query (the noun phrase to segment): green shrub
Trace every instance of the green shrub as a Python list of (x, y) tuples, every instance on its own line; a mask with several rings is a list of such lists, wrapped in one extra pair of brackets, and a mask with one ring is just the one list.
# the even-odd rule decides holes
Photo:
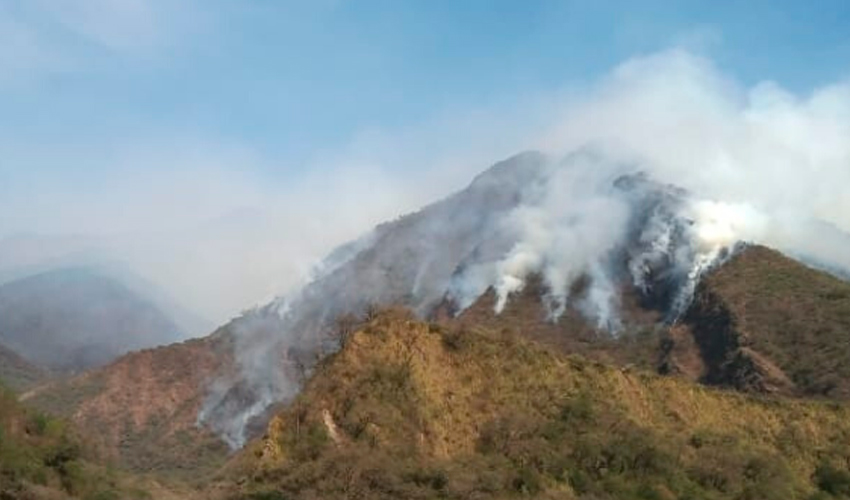
[(248, 495), (245, 500), (288, 500), (288, 497), (281, 492), (274, 490), (258, 492)]
[(834, 496), (845, 497), (850, 496), (850, 473), (846, 470), (837, 468), (829, 464), (822, 464), (817, 467), (814, 475), (814, 479), (819, 489)]
[(44, 436), (47, 431), (49, 423), (49, 418), (45, 415), (41, 413), (37, 413), (32, 416), (28, 425), (27, 426), (27, 431), (31, 434), (38, 436)]

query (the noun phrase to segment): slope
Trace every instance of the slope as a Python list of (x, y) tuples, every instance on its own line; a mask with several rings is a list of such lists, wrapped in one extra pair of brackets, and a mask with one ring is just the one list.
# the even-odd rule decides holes
[(4, 346), (0, 345), (0, 384), (4, 384), (15, 390), (24, 390), (37, 384), (47, 376), (46, 372), (33, 365), (22, 358), (17, 354)]
[[(783, 336), (782, 326), (768, 321), (790, 310), (784, 301), (772, 302), (770, 296), (761, 293), (765, 283), (777, 280), (776, 273), (791, 273), (801, 299), (810, 300), (802, 311), (828, 311), (835, 304), (819, 292), (849, 285), (759, 246), (747, 247), (708, 276), (697, 292), (695, 302), (681, 322), (669, 329), (657, 325), (661, 316), (624, 294), (623, 310), (631, 327), (614, 335), (589, 325), (581, 316), (572, 311), (554, 323), (547, 316), (541, 280), (532, 277), (524, 289), (512, 294), (503, 311), (496, 315), (492, 307), (496, 297), (490, 291), (456, 318), (435, 318), (446, 331), (488, 331), (509, 339), (517, 337), (539, 341), (563, 354), (578, 354), (607, 365), (686, 375), (695, 381), (761, 392), (770, 391), (774, 380), (788, 380), (771, 351), (752, 342), (742, 347), (743, 336), (731, 333), (706, 304), (718, 304), (719, 299), (732, 300), (731, 292), (751, 286), (748, 306), (767, 315), (759, 334), (764, 342), (775, 342)], [(43, 409), (67, 416), (83, 428), (97, 433), (102, 447), (122, 465), (136, 471), (166, 472), (180, 477), (201, 476), (215, 469), (226, 457), (226, 447), (210, 433), (196, 428), (197, 418), (212, 389), (218, 392), (217, 382), (239, 374), (232, 350), (242, 337), (235, 332), (248, 327), (242, 317), (208, 338), (130, 354), (109, 365), (66, 381), (57, 382), (27, 395), (25, 399)], [(813, 352), (840, 357), (843, 324), (840, 315), (833, 318), (833, 343), (818, 340), (809, 347)], [(226, 391), (228, 401), (244, 404), (246, 394), (237, 386)], [(759, 321), (748, 309), (739, 309), (734, 317), (747, 324)], [(841, 378), (843, 372), (820, 360), (820, 373), (826, 376), (830, 369)], [(788, 395), (812, 395), (789, 386), (781, 386)], [(779, 297), (794, 297), (791, 290), (778, 290)], [(785, 349), (793, 354), (797, 341), (792, 339)], [(811, 325), (802, 319), (797, 332)], [(698, 332), (700, 343), (695, 342), (690, 332)], [(267, 335), (280, 335), (282, 330), (272, 329)], [(716, 356), (713, 352), (730, 353), (726, 358)], [(288, 359), (279, 356), (276, 363), (285, 364)], [(833, 317), (823, 312), (818, 317)]]
[(148, 492), (138, 487), (142, 483), (96, 464), (97, 457), (82, 439), (63, 422), (19, 405), (14, 394), (0, 386), (0, 498), (5, 500), (30, 499), (119, 498), (134, 499), (151, 498)]
[(696, 290), (691, 305), (677, 321), (669, 325), (659, 323), (662, 317), (640, 303), (625, 286), (621, 292), (621, 314), (627, 327), (614, 334), (596, 329), (572, 310), (554, 322), (548, 315), (543, 299), (548, 292), (538, 277), (530, 278), (524, 288), (512, 294), (501, 313), (494, 313), (495, 294), (490, 291), (454, 319), (438, 310), (435, 318), (445, 323), (487, 327), (494, 330), (508, 330), (570, 353), (574, 353), (615, 365), (636, 365), (666, 374), (676, 374), (710, 385), (720, 385), (746, 391), (782, 393), (786, 395), (846, 399), (850, 394), (850, 283), (808, 266), (763, 246), (743, 246), (727, 261), (706, 274)]
[(172, 342), (181, 336), (178, 327), (157, 308), (119, 283), (85, 267), (50, 271), (34, 276), (17, 280), (0, 286), (0, 341), (32, 363), (43, 368), (59, 371), (75, 371), (104, 364), (122, 354), (131, 350)]
[(220, 375), (232, 370), (232, 336), (224, 328), (206, 338), (130, 353), (104, 367), (92, 370), (70, 379), (57, 380), (24, 394), (21, 401), (50, 413), (67, 418), (91, 438), (103, 454), (120, 466), (135, 472), (149, 472), (167, 476), (199, 479), (219, 466), (227, 456), (228, 448), (219, 438), (197, 424), (199, 410), (211, 383)]
[(724, 385), (746, 390), (777, 392), (792, 395), (848, 399), (850, 393), (850, 284), (826, 273), (815, 270), (765, 247), (753, 246), (738, 253), (728, 262), (707, 276), (698, 287), (693, 303), (680, 325), (672, 330), (665, 348), (666, 370), (681, 373), (707, 383)]
[[(570, 323), (591, 323), (595, 329), (615, 330), (620, 326), (617, 303), (619, 288), (628, 287), (633, 296), (654, 304), (660, 316), (671, 314), (690, 293), (693, 267), (721, 250), (717, 245), (699, 242), (698, 225), (689, 212), (693, 202), (683, 190), (653, 181), (630, 166), (606, 160), (592, 150), (581, 150), (559, 161), (530, 151), (496, 164), (475, 178), (468, 187), (419, 211), (381, 225), (359, 239), (332, 252), (316, 271), (314, 279), (301, 289), (250, 313), (245, 322), (255, 324), (260, 334), (245, 332), (235, 354), (243, 373), (231, 382), (239, 398), (212, 397), (205, 408), (204, 419), (235, 443), (244, 443), (245, 431), (241, 423), (249, 421), (269, 405), (292, 397), (298, 382), (281, 370), (293, 352), (320, 353), (324, 336), (341, 314), (362, 314), (370, 304), (402, 304), (426, 318), (445, 305), (451, 316), (468, 308), (489, 293), (496, 296), (495, 308), (536, 274), (549, 287), (544, 306), (555, 318), (570, 310)], [(615, 220), (596, 220), (598, 214), (616, 213)], [(607, 174), (591, 182), (587, 177), (601, 169)], [(578, 298), (568, 294), (577, 285), (585, 290)]]
[[(105, 427), (107, 447), (130, 467), (164, 469), (180, 463), (190, 464), (202, 440), (178, 447), (167, 439), (139, 439), (147, 434), (172, 436), (170, 429), (185, 429), (194, 424), (193, 416), (236, 447), (253, 435), (248, 424), (262, 422), (269, 408), (294, 397), (313, 362), (327, 352), (328, 335), (340, 314), (367, 312), (372, 304), (403, 304), (422, 317), (437, 317), (451, 328), (486, 329), (525, 336), (604, 363), (682, 374), (694, 380), (749, 390), (805, 394), (791, 372), (765, 348), (745, 343), (712, 314), (711, 288), (699, 287), (692, 309), (682, 310), (695, 282), (693, 270), (723, 257), (726, 247), (705, 246), (690, 208), (695, 202), (688, 193), (633, 172), (631, 166), (614, 166), (603, 184), (594, 188), (595, 195), (623, 211), (616, 234), (597, 252), (579, 252), (583, 259), (575, 267), (557, 256), (574, 254), (586, 229), (599, 227), (587, 205), (565, 206), (560, 201), (573, 202), (558, 188), (583, 189), (583, 175), (601, 163), (586, 151), (557, 162), (535, 153), (521, 154), (489, 168), (465, 189), (417, 212), (381, 225), (361, 239), (336, 250), (323, 263), (314, 280), (299, 291), (250, 312), (227, 325), (229, 339), (213, 349), (206, 339), (198, 349), (174, 346), (129, 356), (109, 367), (38, 393), (37, 404), (72, 416), (87, 428)], [(545, 252), (524, 251), (537, 240), (522, 232), (529, 212), (545, 222), (542, 233), (559, 235), (545, 240)], [(168, 407), (169, 381), (180, 386), (178, 400), (191, 402), (184, 407)], [(125, 401), (139, 417), (126, 425), (121, 416)], [(132, 403), (136, 394), (147, 394), (153, 405)], [(811, 270), (799, 266), (800, 280), (811, 281)], [(681, 319), (668, 333), (661, 320)], [(198, 369), (185, 367), (194, 355), (201, 359)], [(830, 345), (813, 342), (811, 350), (830, 350)], [(764, 330), (764, 342), (771, 342), (772, 326)], [(769, 273), (772, 267), (762, 266), (752, 272)], [(777, 299), (767, 309), (785, 307)], [(529, 257), (515, 262), (505, 256)], [(570, 287), (560, 298), (558, 287)], [(793, 345), (783, 350), (793, 358)], [(741, 253), (761, 252), (756, 246)], [(743, 261), (739, 255), (726, 266)], [(739, 311), (739, 323), (749, 312)], [(565, 272), (551, 274), (563, 264)], [(161, 370), (173, 380), (156, 375)]]
[[(667, 328), (662, 322), (663, 318), (659, 312), (642, 306), (635, 295), (625, 285), (621, 291), (621, 311), (620, 316), (624, 326), (616, 332), (605, 331), (590, 323), (576, 309), (569, 307), (561, 317), (553, 320), (544, 301), (549, 291), (538, 274), (528, 278), (522, 289), (510, 294), (503, 309), (497, 313), (494, 308), (497, 299), (493, 289), (489, 290), (469, 307), (456, 316), (447, 313), (442, 306), (429, 318), (450, 327), (471, 328), (483, 328), (495, 331), (503, 331), (539, 342), (565, 353), (576, 354), (595, 360), (618, 366), (635, 365), (650, 370), (656, 368), (660, 354), (661, 341)], [(581, 296), (582, 290), (576, 290), (574, 296)]]
[(566, 356), (509, 334), (478, 330), (459, 331), (422, 323), (401, 312), (382, 313), (351, 336), (343, 349), (320, 365), (298, 400), (273, 420), (264, 439), (251, 445), (232, 463), (209, 495), (236, 499), (365, 498), (511, 498), (530, 495), (539, 498), (629, 499), (825, 498), (850, 494), (849, 448), (850, 410), (835, 404), (755, 397), (721, 391), (640, 371), (616, 369), (575, 356)]

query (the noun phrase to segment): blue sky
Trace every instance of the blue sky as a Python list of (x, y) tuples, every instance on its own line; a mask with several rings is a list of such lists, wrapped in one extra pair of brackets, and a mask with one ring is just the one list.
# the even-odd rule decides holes
[[(590, 80), (626, 58), (681, 43), (695, 47), (746, 82), (773, 78), (789, 88), (801, 91), (845, 75), (850, 67), (850, 4), (841, 0), (812, 3), (800, 1), (639, 1), (344, 1), (297, 2), (264, 0), (0, 0), (1, 27), (14, 23), (32, 39), (27, 50), (7, 43), (0, 60), (0, 130), (3, 140), (45, 149), (87, 144), (98, 157), (108, 154), (109, 142), (173, 136), (246, 144), (270, 160), (269, 175), (292, 175), (318, 152), (341, 147), (362, 130), (407, 127), (449, 110), (497, 107), (526, 96)], [(49, 168), (86, 170), (87, 158), (73, 158)]]
[[(177, 293), (197, 309), (230, 311), (292, 285), (324, 252), (375, 224), (463, 186), (473, 175), (505, 156), (536, 143), (535, 135), (557, 123), (576, 97), (596, 88), (625, 62), (680, 48), (705, 60), (669, 58), (670, 93), (683, 73), (709, 104), (725, 101), (723, 86), (699, 82), (721, 80), (746, 91), (770, 80), (792, 96), (779, 95), (779, 102), (800, 99), (850, 77), (850, 3), (845, 0), (802, 1), (452, 0), (0, 0), (0, 236), (23, 233), (91, 235), (108, 239), (108, 247), (134, 267), (173, 289), (175, 278), (184, 286)], [(213, 297), (224, 282), (235, 292), (228, 298)]]

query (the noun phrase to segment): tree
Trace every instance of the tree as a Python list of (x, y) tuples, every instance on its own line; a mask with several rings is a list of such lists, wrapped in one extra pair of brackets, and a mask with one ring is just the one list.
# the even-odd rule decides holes
[(340, 315), (336, 320), (331, 335), (340, 350), (346, 346), (351, 336), (360, 326), (362, 322), (358, 316), (350, 313)]

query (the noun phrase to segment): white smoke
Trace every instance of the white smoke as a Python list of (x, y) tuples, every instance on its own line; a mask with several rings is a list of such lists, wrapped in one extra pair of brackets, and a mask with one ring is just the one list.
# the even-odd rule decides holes
[[(759, 242), (766, 232), (767, 217), (747, 205), (700, 199), (685, 191), (649, 181), (647, 174), (635, 175), (637, 165), (610, 160), (597, 151), (586, 149), (559, 162), (551, 162), (539, 179), (522, 189), (518, 206), (505, 216), (500, 228), (503, 239), (514, 242), (510, 250), (501, 258), (479, 262), (454, 279), (449, 293), (463, 310), (474, 302), (491, 286), (496, 294), (495, 313), (501, 313), (511, 294), (521, 291), (530, 275), (541, 274), (548, 291), (546, 298), (552, 320), (558, 320), (570, 302), (570, 288), (581, 278), (587, 278), (589, 288), (573, 304), (601, 329), (616, 331), (620, 329), (619, 302), (623, 280), (616, 259), (625, 257), (629, 284), (644, 293), (650, 293), (652, 274), (662, 267), (680, 289), (672, 308), (674, 314), (687, 306), (694, 287), (702, 273), (730, 253), (738, 242)], [(628, 257), (618, 255), (624, 248)]]
[[(622, 166), (608, 163), (598, 156), (579, 154), (559, 163), (550, 164), (539, 178), (527, 186), (520, 186), (520, 202), (501, 222), (502, 239), (513, 242), (512, 249), (496, 260), (479, 262), (454, 280), (448, 292), (463, 310), (490, 288), (494, 287), (497, 297), (495, 312), (501, 312), (511, 294), (522, 289), (529, 274), (541, 273), (550, 292), (546, 299), (550, 306), (552, 318), (557, 319), (565, 310), (571, 285), (584, 274), (593, 271), (597, 279), (593, 281), (603, 287), (607, 279), (601, 261), (624, 239), (629, 215), (629, 208), (621, 192), (617, 193), (613, 184), (617, 176), (629, 173)], [(615, 299), (595, 286), (590, 292), (594, 297), (590, 308), (600, 311), (599, 323), (608, 323), (612, 306), (604, 302)]]
[(206, 401), (198, 416), (198, 421), (208, 424), (211, 429), (222, 437), (231, 448), (236, 449), (245, 443), (247, 431), (253, 420), (275, 403), (294, 396), (298, 388), (296, 381), (298, 375), (291, 365), (279, 355), (279, 351), (270, 347), (283, 343), (292, 344), (294, 339), (279, 337), (287, 334), (286, 330), (279, 328), (277, 324), (266, 317), (248, 315), (231, 325), (234, 336), (237, 372), (225, 374), (211, 383)]
[[(519, 155), (489, 169), (464, 190), (423, 210), (379, 227), (359, 240), (339, 248), (317, 269), (309, 285), (235, 321), (229, 329), (235, 334), (235, 352), (239, 373), (216, 381), (198, 419), (223, 435), (231, 446), (240, 447), (249, 435), (245, 428), (271, 405), (294, 395), (299, 388), (290, 366), (295, 357), (323, 349), (323, 337), (340, 314), (361, 312), (372, 303), (406, 305), (426, 316), (448, 297), (461, 312), (492, 289), (496, 295), (495, 313), (499, 315), (512, 295), (522, 289), (531, 275), (541, 276), (548, 291), (542, 299), (549, 306), (549, 319), (556, 322), (570, 307), (580, 312), (601, 330), (616, 334), (627, 326), (618, 311), (624, 287), (632, 287), (646, 296), (660, 295), (659, 304), (672, 320), (685, 309), (702, 273), (728, 255), (741, 239), (757, 238), (765, 224), (764, 217), (747, 206), (699, 199), (683, 189), (655, 182), (636, 165), (613, 160), (591, 147), (558, 161), (539, 154)], [(587, 286), (573, 298), (571, 291), (581, 279)]]
[(850, 181), (850, 81), (832, 84), (798, 95), (769, 80), (747, 88), (719, 70), (709, 59), (680, 50), (673, 50), (625, 62), (579, 100), (574, 100), (541, 142), (543, 149), (567, 152), (592, 142), (608, 152), (629, 161), (638, 161), (654, 179), (686, 188), (698, 198), (749, 207), (746, 211), (763, 213), (759, 240), (788, 252), (850, 267), (850, 257), (843, 237), (804, 238), (816, 220), (828, 223), (843, 231), (850, 231), (850, 198), (845, 194)]
[[(345, 259), (330, 258), (328, 268), (294, 296), (275, 302), (247, 321), (267, 315), (276, 329), (261, 328), (264, 334), (243, 333), (235, 354), (244, 373), (233, 382), (215, 387), (201, 417), (239, 446), (246, 436), (244, 425), (273, 402), (292, 395), (298, 389), (282, 370), (267, 365), (282, 362), (292, 350), (316, 349), (327, 326), (338, 314), (362, 311), (369, 303), (402, 303), (425, 316), (448, 297), (462, 311), (490, 290), (496, 294), (495, 313), (499, 313), (532, 275), (543, 277), (551, 320), (557, 320), (569, 307), (577, 310), (600, 329), (616, 333), (628, 326), (620, 311), (620, 297), (625, 286), (656, 300), (672, 321), (685, 310), (702, 275), (729, 256), (740, 242), (762, 243), (833, 269), (850, 269), (850, 197), (844, 195), (850, 181), (850, 85), (832, 85), (801, 98), (772, 83), (761, 83), (748, 90), (722, 74), (706, 59), (678, 50), (626, 62), (580, 100), (573, 101), (541, 142), (548, 154), (524, 154), (492, 167), (461, 192), (409, 216), (377, 228), (370, 237), (344, 249)], [(573, 285), (581, 281), (587, 285), (578, 292)]]

